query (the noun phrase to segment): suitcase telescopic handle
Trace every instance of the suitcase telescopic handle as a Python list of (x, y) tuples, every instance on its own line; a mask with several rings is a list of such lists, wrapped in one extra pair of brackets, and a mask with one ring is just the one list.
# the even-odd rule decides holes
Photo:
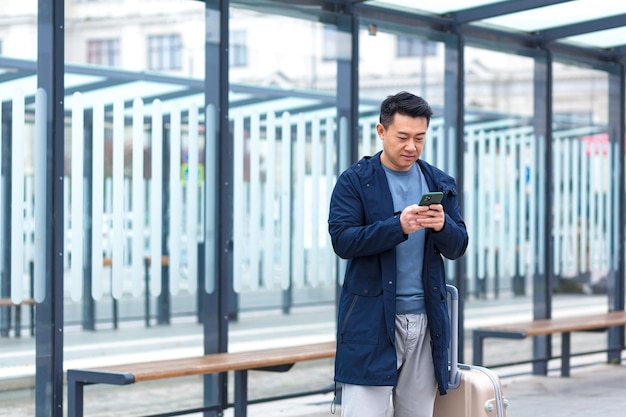
[(458, 340), (459, 334), (458, 317), (459, 294), (457, 289), (454, 285), (447, 284), (446, 287), (451, 300), (450, 307), (450, 321), (451, 325), (450, 334), (450, 349), (449, 353), (450, 359), (449, 382), (449, 388), (454, 389), (459, 387), (461, 379), (461, 373), (458, 364)]

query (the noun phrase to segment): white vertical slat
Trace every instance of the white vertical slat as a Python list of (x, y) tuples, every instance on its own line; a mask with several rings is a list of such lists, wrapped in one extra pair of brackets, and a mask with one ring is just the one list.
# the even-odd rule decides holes
[(24, 211), (24, 248), (23, 267), (25, 271), (29, 271), (29, 262), (34, 259), (33, 237), (34, 235), (34, 207), (33, 202), (34, 192), (33, 188), (34, 184), (34, 179), (32, 175), (27, 175), (25, 178), (25, 193), (24, 202), (25, 206)]
[[(612, 203), (607, 205), (607, 217), (610, 223), (608, 230), (616, 230), (615, 233), (611, 233), (608, 235), (612, 235), (613, 239), (607, 251), (610, 258), (610, 263), (609, 268), (612, 270), (617, 270), (620, 257), (617, 249), (620, 247), (618, 238), (619, 234), (614, 227), (621, 227), (618, 222), (619, 216), (619, 205), (618, 203), (620, 194), (618, 177), (619, 157), (619, 150), (617, 143), (610, 141), (608, 144), (611, 157), (611, 169), (609, 174), (608, 185), (610, 194), (612, 197)], [(612, 182), (610, 178), (616, 178)]]
[(161, 285), (161, 264), (160, 260), (162, 255), (162, 227), (163, 215), (162, 208), (163, 194), (162, 190), (163, 172), (163, 118), (161, 101), (157, 99), (153, 101), (152, 112), (151, 155), (150, 204), (150, 256), (151, 260), (150, 267), (150, 293), (154, 296), (160, 295), (162, 290)]
[(243, 268), (245, 248), (244, 223), (246, 220), (246, 207), (244, 171), (245, 150), (244, 143), (244, 118), (242, 113), (238, 112), (234, 115), (233, 171), (233, 291), (238, 292), (242, 291), (243, 281)]
[[(337, 161), (338, 166), (336, 171), (339, 173), (343, 172), (351, 164), (348, 155), (349, 130), (347, 118), (345, 117), (340, 117), (338, 126), (337, 145), (340, 156)], [(338, 285), (342, 285), (343, 283), (347, 266), (347, 260), (343, 259), (339, 259), (337, 265), (337, 275)], [(378, 142), (382, 142), (380, 139)]]
[(472, 131), (466, 131), (465, 137), (467, 150), (465, 153), (464, 169), (465, 169), (464, 177), (467, 178), (464, 189), (464, 218), (467, 219), (466, 224), (468, 235), (473, 237), (470, 241), (465, 258), (467, 263), (467, 273), (469, 278), (468, 283), (468, 291), (472, 291), (476, 276), (476, 266), (477, 240), (474, 230), (474, 226), (476, 223), (476, 210), (474, 198), (476, 193), (473, 180), (477, 175), (475, 166), (476, 150), (475, 133)]
[(602, 177), (600, 181), (600, 193), (599, 198), (600, 204), (599, 211), (602, 245), (600, 245), (600, 269), (606, 272), (609, 268), (609, 254), (611, 250), (610, 240), (611, 238), (611, 215), (609, 202), (611, 197), (609, 187), (611, 175), (611, 153), (608, 142), (604, 142), (600, 144), (600, 154), (602, 166), (600, 173)]
[[(545, 229), (544, 222), (540, 221), (539, 216), (543, 216), (544, 210), (543, 211), (542, 197), (537, 201), (532, 201), (535, 199), (530, 199), (528, 204), (530, 221), (530, 241), (534, 247), (529, 251), (530, 265), (536, 266), (534, 272), (541, 274), (545, 272), (543, 268), (544, 262), (535, 262), (538, 253), (544, 253), (545, 247), (542, 237), (544, 233), (548, 233), (551, 231)], [(542, 171), (546, 166), (543, 156), (540, 154), (538, 146), (543, 145), (545, 138), (540, 135), (530, 143), (532, 157), (529, 162), (531, 173), (529, 196), (543, 196), (545, 184)], [(528, 198), (525, 194), (524, 199)]]
[(333, 276), (335, 255), (332, 249), (332, 244), (330, 236), (328, 232), (328, 225), (330, 197), (336, 177), (334, 174), (335, 144), (333, 139), (335, 136), (333, 118), (328, 117), (325, 124), (326, 128), (325, 135), (325, 179), (326, 183), (325, 208), (325, 216), (323, 224), (325, 231), (325, 252), (324, 264), (326, 267), (324, 278), (324, 285), (329, 286), (334, 284)]
[(563, 233), (562, 217), (563, 185), (562, 173), (563, 163), (562, 165), (563, 142), (563, 138), (557, 138), (552, 141), (553, 151), (553, 192), (554, 196), (552, 204), (553, 206), (553, 226), (551, 231), (553, 243), (553, 271), (556, 276), (560, 275), (561, 270), (560, 266), (562, 261), (561, 250), (562, 237)]
[(581, 255), (580, 248), (580, 220), (581, 216), (580, 209), (582, 207), (582, 203), (580, 199), (580, 186), (581, 178), (580, 165), (581, 161), (580, 146), (580, 139), (571, 141), (571, 158), (572, 162), (571, 169), (572, 189), (571, 210), (570, 214), (571, 218), (571, 226), (572, 246), (571, 250), (572, 254), (572, 268), (576, 274), (580, 273), (579, 268)]
[(205, 281), (205, 291), (209, 294), (214, 293), (216, 287), (215, 282), (217, 235), (216, 228), (217, 192), (218, 164), (216, 163), (218, 158), (217, 145), (216, 110), (214, 105), (207, 105), (205, 113), (205, 190)]
[[(486, 266), (485, 259), (487, 226), (485, 217), (488, 210), (486, 210), (483, 203), (482, 207), (477, 208), (477, 215), (478, 219), (477, 224), (477, 228), (480, 232), (477, 236), (477, 250), (478, 260), (477, 258), (478, 268), (477, 277), (480, 279), (486, 279)], [(478, 134), (478, 160), (477, 164), (478, 172), (477, 171), (478, 180), (476, 198), (477, 202), (486, 202), (485, 179), (485, 171), (486, 167), (485, 163), (486, 149), (486, 135), (484, 131), (480, 131)]]
[(193, 294), (197, 291), (198, 266), (198, 215), (199, 189), (198, 178), (199, 146), (198, 131), (199, 123), (197, 106), (194, 103), (189, 110), (189, 128), (188, 151), (188, 167), (187, 190), (187, 214), (186, 219), (187, 225), (186, 229), (187, 239), (187, 287), (189, 292)]
[(372, 127), (368, 119), (361, 122), (362, 131), (361, 144), (362, 149), (360, 155), (372, 155), (373, 146), (371, 133)]
[(70, 199), (71, 191), (71, 181), (64, 176), (63, 185), (62, 183), (63, 191), (63, 208), (64, 212), (63, 221), (63, 265), (64, 271), (70, 269), (70, 251), (71, 241), (70, 237), (71, 203)]
[(25, 117), (24, 112), (25, 108), (23, 92), (19, 91), (12, 99), (12, 165), (11, 184), (12, 184), (11, 195), (11, 299), (13, 303), (20, 303), (23, 297), (23, 277), (24, 273), (23, 262), (24, 246), (23, 242), (24, 184), (24, 133)]
[(492, 130), (485, 138), (486, 153), (486, 165), (489, 175), (484, 175), (484, 180), (489, 182), (485, 184), (485, 200), (486, 204), (483, 208), (485, 215), (485, 221), (488, 225), (486, 229), (488, 238), (486, 243), (487, 253), (486, 275), (488, 279), (488, 282), (492, 282), (497, 278), (495, 274), (496, 256), (495, 256), (499, 243), (497, 240), (498, 236), (496, 232), (496, 218), (495, 214), (496, 198), (495, 175), (492, 174), (496, 172), (495, 156), (496, 152), (496, 132)]
[[(446, 166), (446, 154), (443, 150), (444, 148), (443, 144), (445, 140), (445, 133), (442, 126), (438, 126), (433, 129), (433, 144), (435, 144), (434, 149), (435, 154), (433, 160), (437, 161), (436, 162), (436, 166), (441, 167), (445, 167), (446, 170), (451, 172), (451, 167)], [(453, 140), (454, 136), (448, 136)], [(452, 271), (455, 268), (448, 268)], [(449, 147), (454, 149), (454, 146)]]
[[(320, 205), (324, 200), (324, 194), (320, 189), (321, 163), (320, 124), (319, 117), (314, 116), (312, 120), (311, 139), (311, 173), (310, 178), (311, 182), (311, 186), (306, 190), (310, 204), (305, 206), (305, 210), (309, 212), (309, 215), (305, 217), (305, 240), (310, 234), (310, 243), (309, 272), (310, 282), (313, 287), (317, 287), (320, 282), (320, 258), (319, 254), (320, 250), (319, 238), (320, 232), (320, 225), (323, 221), (320, 215)], [(310, 228), (310, 232), (306, 231)]]
[(562, 204), (563, 204), (563, 231), (562, 254), (563, 263), (562, 268), (563, 273), (570, 274), (575, 273), (575, 266), (573, 265), (572, 240), (577, 238), (577, 234), (573, 222), (572, 210), (576, 207), (576, 203), (573, 199), (572, 190), (572, 185), (573, 181), (572, 174), (572, 166), (573, 160), (572, 147), (577, 138), (569, 138), (563, 142), (563, 180), (563, 184), (564, 192)]
[(292, 156), (290, 115), (287, 111), (282, 114), (281, 141), (281, 157), (282, 161), (281, 172), (281, 196), (280, 200), (281, 238), (280, 240), (281, 286), (283, 290), (288, 289), (291, 284), (291, 259), (290, 255), (291, 251), (291, 214), (292, 192), (291, 181), (292, 183), (292, 166), (291, 162)]
[(528, 218), (529, 208), (527, 204), (527, 190), (531, 184), (531, 179), (534, 174), (531, 167), (532, 153), (530, 145), (530, 141), (535, 139), (532, 135), (521, 135), (519, 142), (519, 151), (518, 155), (519, 161), (519, 169), (517, 193), (517, 203), (519, 208), (517, 225), (518, 245), (518, 259), (520, 268), (519, 273), (521, 276), (525, 276), (529, 267), (527, 260), (527, 252), (530, 235), (525, 232), (529, 226), (530, 221)]
[(249, 234), (249, 246), (247, 251), (249, 255), (249, 272), (247, 282), (251, 289), (257, 289), (259, 286), (259, 266), (261, 245), (260, 238), (260, 228), (262, 211), (258, 208), (261, 206), (260, 183), (260, 116), (258, 112), (253, 112), (250, 117), (250, 136), (249, 159), (250, 163), (249, 172), (249, 211), (245, 214), (248, 220)]
[(507, 187), (506, 180), (510, 174), (507, 170), (506, 160), (508, 144), (510, 141), (510, 134), (503, 132), (498, 135), (498, 151), (495, 155), (497, 164), (497, 170), (498, 174), (494, 180), (497, 184), (495, 192), (497, 196), (498, 214), (496, 218), (497, 225), (498, 245), (498, 256), (497, 260), (498, 264), (497, 270), (499, 273), (495, 278), (506, 282), (510, 282), (511, 272), (511, 265), (506, 261), (511, 249), (508, 245), (508, 241), (505, 228), (507, 219), (506, 214), (507, 207), (506, 202), (506, 189)]
[(103, 241), (104, 248), (103, 249), (103, 255), (110, 258), (112, 257), (113, 235), (112, 227), (113, 203), (113, 180), (112, 176), (106, 176), (104, 182), (104, 212), (103, 219), (107, 232), (106, 240)]
[(581, 245), (580, 272), (584, 273), (588, 271), (588, 254), (587, 249), (589, 246), (588, 242), (589, 208), (589, 193), (588, 191), (590, 186), (589, 165), (590, 155), (586, 153), (586, 144), (582, 141), (580, 141), (579, 146), (581, 158), (581, 166), (579, 178), (580, 178), (580, 199), (581, 203), (580, 224), (580, 239)]
[(132, 296), (139, 297), (142, 292), (142, 284), (144, 273), (143, 263), (144, 261), (144, 228), (145, 224), (144, 179), (144, 141), (143, 116), (144, 110), (143, 101), (139, 98), (135, 98), (133, 102), (132, 137), (132, 163), (131, 167), (132, 175), (132, 193), (130, 199), (132, 202), (132, 219), (131, 228), (132, 244), (131, 257), (132, 261), (131, 268)]
[(303, 114), (299, 114), (297, 118), (296, 145), (294, 162), (295, 180), (294, 205), (294, 217), (296, 220), (292, 228), (293, 233), (292, 250), (292, 255), (293, 263), (292, 267), (293, 281), (295, 287), (303, 287), (305, 280), (304, 253), (306, 249), (304, 245), (304, 196), (306, 169), (306, 122)]
[[(38, 303), (44, 301), (46, 293), (46, 242), (47, 216), (46, 207), (47, 183), (48, 179), (47, 174), (47, 153), (48, 149), (47, 144), (47, 95), (44, 89), (38, 87), (35, 97), (35, 136), (34, 141), (35, 163), (35, 229), (34, 250), (35, 254), (34, 261), (34, 298)], [(0, 195), (3, 194), (0, 188)], [(2, 120), (1, 113), (0, 120)]]
[(597, 267), (598, 226), (597, 207), (597, 190), (598, 192), (597, 181), (598, 176), (597, 173), (599, 168), (596, 142), (592, 140), (590, 148), (590, 169), (589, 174), (590, 182), (589, 205), (590, 236), (589, 237), (590, 241), (589, 248), (590, 253), (589, 260), (589, 267), (591, 272), (596, 271)]
[(382, 149), (383, 142), (380, 138), (377, 131), (376, 127), (379, 120), (377, 116), (366, 120), (370, 128), (370, 134), (368, 135), (368, 139), (370, 146), (370, 154), (373, 154)]
[(179, 106), (174, 104), (171, 114), (170, 143), (170, 174), (169, 178), (170, 186), (170, 221), (169, 252), (170, 293), (174, 295), (178, 294), (180, 287), (180, 279), (182, 220), (182, 212), (183, 208), (182, 195), (182, 186), (180, 178), (181, 172), (181, 112)]
[(264, 197), (264, 210), (265, 216), (262, 242), (263, 246), (263, 282), (267, 288), (272, 288), (275, 286), (274, 271), (274, 253), (276, 209), (275, 204), (276, 198), (276, 173), (275, 169), (276, 165), (276, 143), (275, 116), (273, 112), (267, 113), (266, 124), (266, 153), (265, 174)]
[[(3, 188), (3, 183), (1, 174), (2, 172), (2, 161), (3, 137), (2, 132), (3, 130), (0, 126), (0, 207), (4, 208), (4, 201), (3, 197), (4, 193)], [(4, 241), (4, 233), (0, 233), (0, 253), (4, 253), (5, 242)], [(7, 221), (4, 216), (4, 210), (0, 210), (0, 224), (5, 224)], [(4, 120), (2, 119), (2, 106), (0, 102), (0, 121)], [(39, 169), (43, 169), (44, 165), (34, 165), (37, 167), (43, 167)], [(36, 113), (36, 123), (38, 122), (37, 117), (38, 116)], [(40, 128), (41, 128), (40, 124), (35, 126)], [(39, 156), (38, 152), (35, 157)], [(36, 134), (39, 133), (36, 129)], [(37, 151), (38, 147), (34, 149)], [(40, 180), (42, 178), (36, 178)]]
[(104, 198), (104, 157), (105, 153), (104, 144), (104, 108), (102, 102), (99, 101), (93, 105), (93, 128), (92, 133), (93, 139), (92, 150), (92, 210), (91, 216), (92, 220), (92, 234), (91, 238), (92, 254), (91, 260), (92, 282), (91, 286), (92, 296), (95, 300), (100, 300), (103, 293), (103, 282), (104, 278), (103, 261), (103, 214), (104, 206), (103, 202)]
[(112, 163), (113, 169), (113, 191), (112, 232), (113, 236), (112, 255), (112, 285), (111, 290), (112, 294), (115, 299), (120, 299), (123, 291), (123, 279), (124, 249), (124, 197), (125, 193), (124, 176), (124, 149), (125, 145), (124, 134), (124, 102), (120, 99), (114, 100), (113, 114), (113, 159)]
[(84, 127), (84, 112), (81, 94), (77, 92), (73, 94), (73, 104), (71, 114), (72, 121), (71, 126), (71, 136), (72, 140), (71, 149), (71, 194), (70, 198), (71, 208), (71, 253), (70, 292), (72, 300), (76, 301), (80, 300), (82, 293), (83, 259), (83, 233), (84, 211), (83, 194), (84, 178), (83, 174), (84, 166), (84, 139), (83, 135)]
[(519, 178), (525, 175), (521, 154), (518, 152), (521, 136), (515, 134), (510, 137), (509, 147), (509, 161), (507, 165), (511, 167), (511, 171), (507, 177), (508, 179), (507, 205), (508, 209), (507, 213), (508, 219), (508, 241), (509, 250), (506, 252), (512, 275), (517, 276), (521, 274), (518, 242), (521, 242), (520, 235), (520, 228), (518, 222), (518, 211), (522, 211), (518, 200)]

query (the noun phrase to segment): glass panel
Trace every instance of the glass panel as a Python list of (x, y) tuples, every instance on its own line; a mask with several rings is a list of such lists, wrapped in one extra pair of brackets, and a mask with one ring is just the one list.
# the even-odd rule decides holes
[[(335, 326), (336, 256), (332, 250), (327, 226), (329, 199), (336, 172), (336, 111), (335, 97), (339, 43), (345, 41), (336, 26), (231, 8), (230, 13), (230, 32), (237, 34), (230, 44), (246, 38), (246, 49), (239, 49), (237, 64), (230, 67), (230, 112), (233, 146), (233, 210), (233, 285), (236, 293), (232, 307), (237, 313), (237, 321), (229, 329), (229, 351), (333, 340)], [(318, 369), (320, 375), (292, 379), (291, 386), (274, 388), (273, 395), (325, 387), (332, 378), (332, 367), (329, 363)], [(263, 378), (251, 373), (249, 378)]]
[(483, 22), (500, 26), (531, 32), (547, 28), (556, 27), (621, 14), (626, 12), (626, 4), (621, 3), (601, 2), (594, 0), (578, 0), (574, 2), (567, 2), (553, 5), (505, 15), (483, 20)]
[[(36, 1), (5, 0), (0, 3), (0, 307), (0, 362), (1, 378), (5, 381), (17, 381), (18, 386), (0, 384), (0, 411), (13, 415), (24, 413), (35, 415), (35, 409), (29, 405), (35, 403), (34, 377), (37, 363), (34, 333), (30, 330), (34, 324), (35, 295), (34, 272), (35, 258), (40, 253), (35, 234), (35, 174), (41, 179), (46, 173), (41, 164), (37, 164), (33, 141), (35, 133), (34, 117), (42, 117), (45, 121), (45, 114), (39, 110), (35, 115), (35, 107), (42, 102), (41, 96), (36, 94), (37, 82), (36, 72), (37, 46), (36, 24), (38, 17)], [(15, 390), (23, 381), (32, 381), (32, 385), (26, 383), (22, 392)]]
[(35, 60), (37, 56), (37, 31), (35, 30), (37, 19), (37, 2), (32, 0), (28, 1), (16, 0), (3, 0), (0, 4), (0, 15), (2, 18), (0, 21), (0, 57), (11, 58), (16, 58), (30, 60)]
[[(555, 291), (561, 293), (606, 294), (606, 281), (608, 273), (615, 268), (612, 249), (615, 223), (612, 201), (616, 199), (612, 180), (617, 162), (616, 144), (609, 143), (607, 127), (608, 101), (608, 77), (606, 73), (569, 65), (560, 64), (554, 66), (554, 114), (553, 167), (555, 200), (553, 241), (554, 271), (556, 282)], [(594, 305), (606, 309), (605, 295), (601, 297), (587, 296), (576, 302), (579, 313), (582, 305)], [(555, 304), (555, 314), (560, 309)]]
[(382, 149), (382, 144), (376, 132), (381, 102), (388, 96), (403, 91), (408, 91), (426, 99), (433, 109), (434, 115), (429, 128), (428, 143), (424, 149), (423, 158), (435, 164), (444, 159), (442, 122), (444, 89), (444, 44), (408, 33), (398, 33), (381, 30), (377, 28), (376, 22), (371, 22), (360, 30), (359, 55), (359, 74), (360, 118), (359, 122), (361, 137), (359, 143), (358, 156), (371, 155)]
[[(240, 56), (238, 65), (231, 65), (230, 80), (233, 89), (251, 93), (230, 99), (234, 138), (234, 290), (239, 293), (241, 311), (261, 308), (278, 308), (287, 311), (295, 305), (334, 301), (334, 254), (329, 244), (326, 225), (328, 200), (334, 175), (334, 160), (336, 60), (339, 35), (335, 26), (300, 21), (289, 17), (272, 16), (235, 9), (231, 9), (231, 31), (237, 34), (237, 39), (247, 38), (246, 56)], [(285, 31), (294, 34), (287, 39), (283, 35)], [(302, 48), (306, 43), (312, 48)]]
[(622, 27), (613, 29), (595, 32), (587, 34), (565, 38), (569, 42), (576, 43), (604, 48), (608, 48), (623, 45), (623, 41), (626, 37), (626, 28)]
[[(466, 142), (464, 211), (470, 238), (470, 245), (466, 254), (468, 294), (480, 299), (495, 299), (529, 295), (532, 290), (531, 282), (527, 282), (526, 277), (533, 272), (533, 247), (537, 243), (533, 234), (536, 212), (532, 212), (529, 196), (537, 194), (538, 186), (534, 175), (537, 171), (535, 158), (537, 142), (534, 136), (532, 121), (533, 61), (527, 58), (470, 47), (465, 48), (465, 134)], [(527, 304), (519, 309), (530, 313), (531, 307)], [(468, 319), (467, 328), (477, 324)], [(496, 320), (497, 314), (493, 314), (491, 320)]]

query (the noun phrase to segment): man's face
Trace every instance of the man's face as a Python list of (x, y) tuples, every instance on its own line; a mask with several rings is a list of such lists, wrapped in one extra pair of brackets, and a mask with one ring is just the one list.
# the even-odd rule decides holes
[(381, 162), (389, 168), (398, 171), (408, 171), (420, 156), (426, 139), (427, 121), (426, 117), (412, 117), (403, 115), (396, 113), (392, 122), (386, 130), (383, 125), (378, 123), (376, 127), (378, 135), (383, 142), (383, 151), (381, 155)]

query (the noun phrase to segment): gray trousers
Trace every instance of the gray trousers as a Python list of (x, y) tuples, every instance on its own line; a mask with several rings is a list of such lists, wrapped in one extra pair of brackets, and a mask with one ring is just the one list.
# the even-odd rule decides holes
[(344, 384), (342, 390), (342, 417), (432, 417), (437, 387), (434, 374), (430, 336), (427, 325), (427, 319), (425, 314), (396, 315), (396, 332), (395, 339), (397, 359), (398, 377), (397, 386), (369, 386)]

